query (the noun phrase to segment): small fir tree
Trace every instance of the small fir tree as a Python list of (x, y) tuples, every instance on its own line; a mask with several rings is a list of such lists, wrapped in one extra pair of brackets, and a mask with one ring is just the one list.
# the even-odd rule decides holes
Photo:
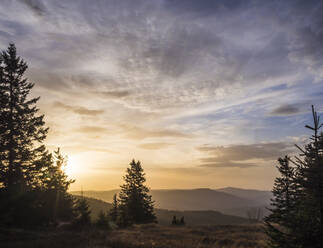
[(118, 203), (117, 194), (114, 194), (113, 198), (112, 207), (109, 212), (109, 216), (112, 222), (113, 221), (115, 223), (117, 223), (118, 215)]
[(177, 225), (178, 224), (176, 216), (173, 216), (172, 221), (172, 225)]
[(76, 213), (76, 217), (74, 221), (74, 225), (78, 228), (85, 228), (90, 226), (91, 224), (91, 211), (88, 204), (87, 200), (83, 197), (83, 193), (81, 198), (77, 200), (76, 209), (75, 207)]
[(282, 248), (293, 247), (293, 241), (294, 237), (291, 231), (293, 227), (295, 218), (295, 207), (296, 202), (295, 195), (297, 187), (295, 179), (295, 170), (291, 165), (290, 167), (289, 159), (287, 156), (284, 158), (279, 158), (278, 160), (279, 164), (277, 168), (282, 176), (276, 178), (273, 189), (273, 197), (271, 204), (272, 208), (270, 208), (271, 214), (265, 218), (265, 223), (267, 228), (266, 231), (269, 238), (269, 243), (270, 247), (280, 247)]
[(96, 226), (101, 229), (105, 229), (105, 230), (109, 229), (109, 220), (107, 215), (102, 211), (100, 211), (98, 217), (96, 221)]
[(67, 192), (71, 183), (72, 183), (76, 180), (69, 179), (65, 172), (67, 164), (67, 158), (62, 155), (59, 147), (54, 152), (53, 157), (53, 161), (44, 174), (44, 197), (46, 200), (46, 208), (49, 213), (50, 219), (53, 223), (60, 219), (65, 221), (73, 219), (74, 215), (74, 204), (75, 204), (73, 196), (68, 193)]
[(185, 223), (184, 216), (182, 216), (180, 220), (180, 225), (185, 225)]
[(148, 187), (144, 185), (145, 181), (146, 181), (144, 172), (140, 162), (133, 160), (130, 164), (130, 168), (127, 168), (127, 172), (124, 178), (125, 183), (121, 186), (121, 190), (119, 194), (119, 226), (125, 226), (130, 225), (134, 223), (138, 224), (143, 223), (147, 223), (156, 222), (156, 217), (154, 211), (153, 201), (149, 192)]

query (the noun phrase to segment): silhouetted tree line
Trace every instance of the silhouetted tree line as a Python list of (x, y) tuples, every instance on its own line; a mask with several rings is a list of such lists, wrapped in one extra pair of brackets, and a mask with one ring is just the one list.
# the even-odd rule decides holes
[(279, 164), (277, 167), (281, 176), (276, 178), (273, 189), (273, 197), (270, 210), (271, 214), (265, 219), (266, 231), (269, 237), (269, 243), (270, 247), (289, 248), (308, 248), (323, 247), (323, 134), (320, 130), (322, 126), (317, 113), (312, 105), (313, 122), (313, 126), (304, 126), (313, 132), (307, 144), (302, 148), (296, 144), (296, 146), (300, 151), (300, 155), (293, 158), (287, 156), (278, 160)]
[[(32, 227), (47, 226), (51, 224), (55, 225), (60, 221), (68, 221), (76, 227), (87, 227), (91, 225), (90, 210), (88, 203), (83, 195), (78, 201), (67, 192), (69, 187), (74, 181), (69, 179), (63, 171), (68, 159), (62, 155), (59, 148), (52, 154), (48, 151), (43, 143), (46, 138), (48, 131), (44, 121), (44, 115), (40, 114), (36, 104), (40, 98), (29, 98), (30, 92), (34, 85), (24, 75), (28, 67), (25, 61), (18, 56), (14, 44), (10, 44), (7, 50), (0, 52), (0, 102), (1, 106), (0, 113), (0, 225), (7, 226), (19, 226)], [(147, 223), (156, 221), (156, 217), (153, 211), (153, 202), (149, 193), (149, 189), (144, 185), (146, 178), (140, 163), (133, 160), (130, 165), (124, 178), (125, 182), (121, 187), (119, 199), (114, 195), (113, 207), (109, 213), (100, 213), (96, 223), (98, 227), (108, 228), (110, 220), (123, 227), (136, 223)]]
[[(49, 129), (45, 127), (44, 116), (39, 114), (39, 110), (36, 106), (39, 98), (28, 98), (30, 92), (34, 85), (23, 76), (27, 68), (26, 62), (17, 55), (14, 44), (10, 44), (7, 50), (0, 53), (0, 101), (1, 105), (0, 118), (0, 225), (11, 226), (42, 226), (56, 223), (60, 220), (72, 222), (75, 226), (82, 227), (89, 226), (91, 222), (89, 205), (83, 196), (79, 200), (75, 200), (67, 191), (69, 187), (75, 180), (69, 180), (63, 170), (67, 161), (58, 148), (52, 155), (43, 144)], [(130, 165), (124, 178), (125, 184), (121, 186), (121, 191), (118, 199), (114, 195), (113, 207), (108, 214), (101, 212), (96, 222), (97, 226), (107, 228), (111, 219), (120, 226), (126, 226), (136, 223), (156, 222), (156, 218), (153, 211), (153, 202), (150, 195), (148, 195), (149, 189), (144, 185), (145, 175), (140, 163), (133, 160)]]

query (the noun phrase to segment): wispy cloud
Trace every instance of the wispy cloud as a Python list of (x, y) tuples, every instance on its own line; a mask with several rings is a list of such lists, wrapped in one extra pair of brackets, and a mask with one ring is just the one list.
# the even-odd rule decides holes
[(127, 137), (131, 139), (137, 139), (139, 140), (147, 138), (155, 138), (157, 137), (161, 138), (165, 137), (184, 138), (192, 138), (192, 135), (181, 132), (181, 131), (169, 129), (160, 128), (160, 129), (155, 128), (153, 129), (146, 129), (135, 126), (133, 126), (123, 125), (122, 127), (124, 132), (126, 136)]
[(104, 111), (102, 110), (97, 110), (89, 109), (85, 107), (79, 106), (73, 106), (65, 104), (57, 101), (53, 103), (53, 107), (58, 108), (64, 109), (75, 113), (77, 114), (84, 115), (95, 116), (104, 113)]
[(200, 151), (209, 155), (209, 157), (203, 158), (201, 160), (202, 164), (199, 166), (204, 167), (236, 167), (245, 168), (262, 165), (264, 161), (269, 161), (278, 159), (278, 157), (286, 155), (294, 150), (293, 146), (289, 143), (282, 142), (276, 143), (265, 143), (246, 145), (233, 145), (225, 147), (216, 147), (204, 146), (196, 148)]
[(165, 148), (170, 146), (171, 145), (173, 144), (165, 143), (145, 143), (138, 146), (141, 147), (139, 148), (150, 150), (157, 150)]
[(73, 130), (79, 132), (84, 133), (93, 133), (102, 134), (106, 132), (107, 130), (106, 128), (98, 126), (84, 126), (80, 127)]

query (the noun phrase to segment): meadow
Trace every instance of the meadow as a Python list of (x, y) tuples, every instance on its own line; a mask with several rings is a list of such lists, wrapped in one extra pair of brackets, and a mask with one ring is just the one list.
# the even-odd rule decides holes
[(34, 248), (48, 247), (49, 248), (75, 247), (84, 248), (260, 248), (265, 247), (265, 236), (261, 224), (243, 225), (209, 226), (196, 226), (192, 227), (188, 226), (181, 227), (173, 226), (165, 226), (154, 224), (147, 224), (145, 225), (137, 225), (124, 229), (118, 229), (110, 231), (97, 230), (92, 228), (78, 232), (65, 230), (50, 232), (33, 231), (13, 230), (9, 231), (2, 230), (0, 236), (0, 247), (7, 248), (15, 248), (19, 247)]

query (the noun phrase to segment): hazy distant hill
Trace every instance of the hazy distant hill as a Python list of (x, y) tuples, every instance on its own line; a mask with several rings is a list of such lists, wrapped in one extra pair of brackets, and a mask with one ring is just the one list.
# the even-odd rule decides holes
[[(177, 216), (179, 218), (184, 216), (187, 225), (226, 225), (241, 224), (245, 224), (249, 222), (246, 218), (243, 218), (235, 216), (226, 215), (216, 211), (172, 211), (160, 209), (154, 209), (157, 216), (158, 223), (162, 225), (170, 225), (172, 220), (173, 216)], [(111, 203), (109, 203), (89, 197), (85, 197), (91, 209), (91, 215), (93, 220), (96, 219), (100, 211), (106, 212), (112, 207)], [(75, 198), (79, 198), (82, 196), (76, 195)]]
[(186, 224), (189, 225), (226, 225), (243, 224), (250, 223), (248, 219), (236, 216), (229, 215), (223, 214), (217, 211), (210, 210), (206, 211), (175, 211), (159, 209), (156, 209), (155, 213), (156, 212), (158, 223), (164, 225), (169, 225), (174, 215), (179, 218), (184, 216)]
[(229, 187), (227, 187), (225, 188), (217, 189), (217, 191), (219, 191), (231, 194), (232, 195), (243, 198), (252, 200), (256, 205), (268, 205), (270, 202), (270, 198), (272, 197), (272, 193), (269, 191), (265, 191), (249, 189), (245, 189)]
[[(265, 208), (268, 204), (272, 194), (268, 191), (251, 190), (235, 188), (224, 188), (215, 190), (203, 188), (201, 189), (196, 189), (180, 190), (176, 189), (166, 190), (151, 190), (151, 192), (156, 208), (181, 211), (189, 211), (212, 210), (219, 211), (223, 213), (233, 215), (245, 217), (247, 216), (246, 212), (251, 208), (262, 208), (264, 213), (266, 213)], [(112, 190), (108, 191), (84, 191), (83, 195), (103, 200), (107, 202), (111, 202), (114, 194), (119, 192), (117, 190)], [(78, 190), (77, 192), (70, 192), (73, 194), (81, 194)]]
[(235, 207), (226, 209), (222, 209), (222, 212), (226, 214), (246, 217), (248, 211), (257, 211), (254, 209), (260, 209), (262, 217), (267, 215), (269, 212), (267, 208), (270, 204), (270, 200), (272, 197), (272, 192), (268, 191), (255, 190), (251, 189), (244, 189), (238, 188), (229, 187), (225, 188), (217, 189), (217, 191), (228, 193), (232, 195), (246, 199), (249, 199), (253, 204), (254, 205), (243, 207)]

